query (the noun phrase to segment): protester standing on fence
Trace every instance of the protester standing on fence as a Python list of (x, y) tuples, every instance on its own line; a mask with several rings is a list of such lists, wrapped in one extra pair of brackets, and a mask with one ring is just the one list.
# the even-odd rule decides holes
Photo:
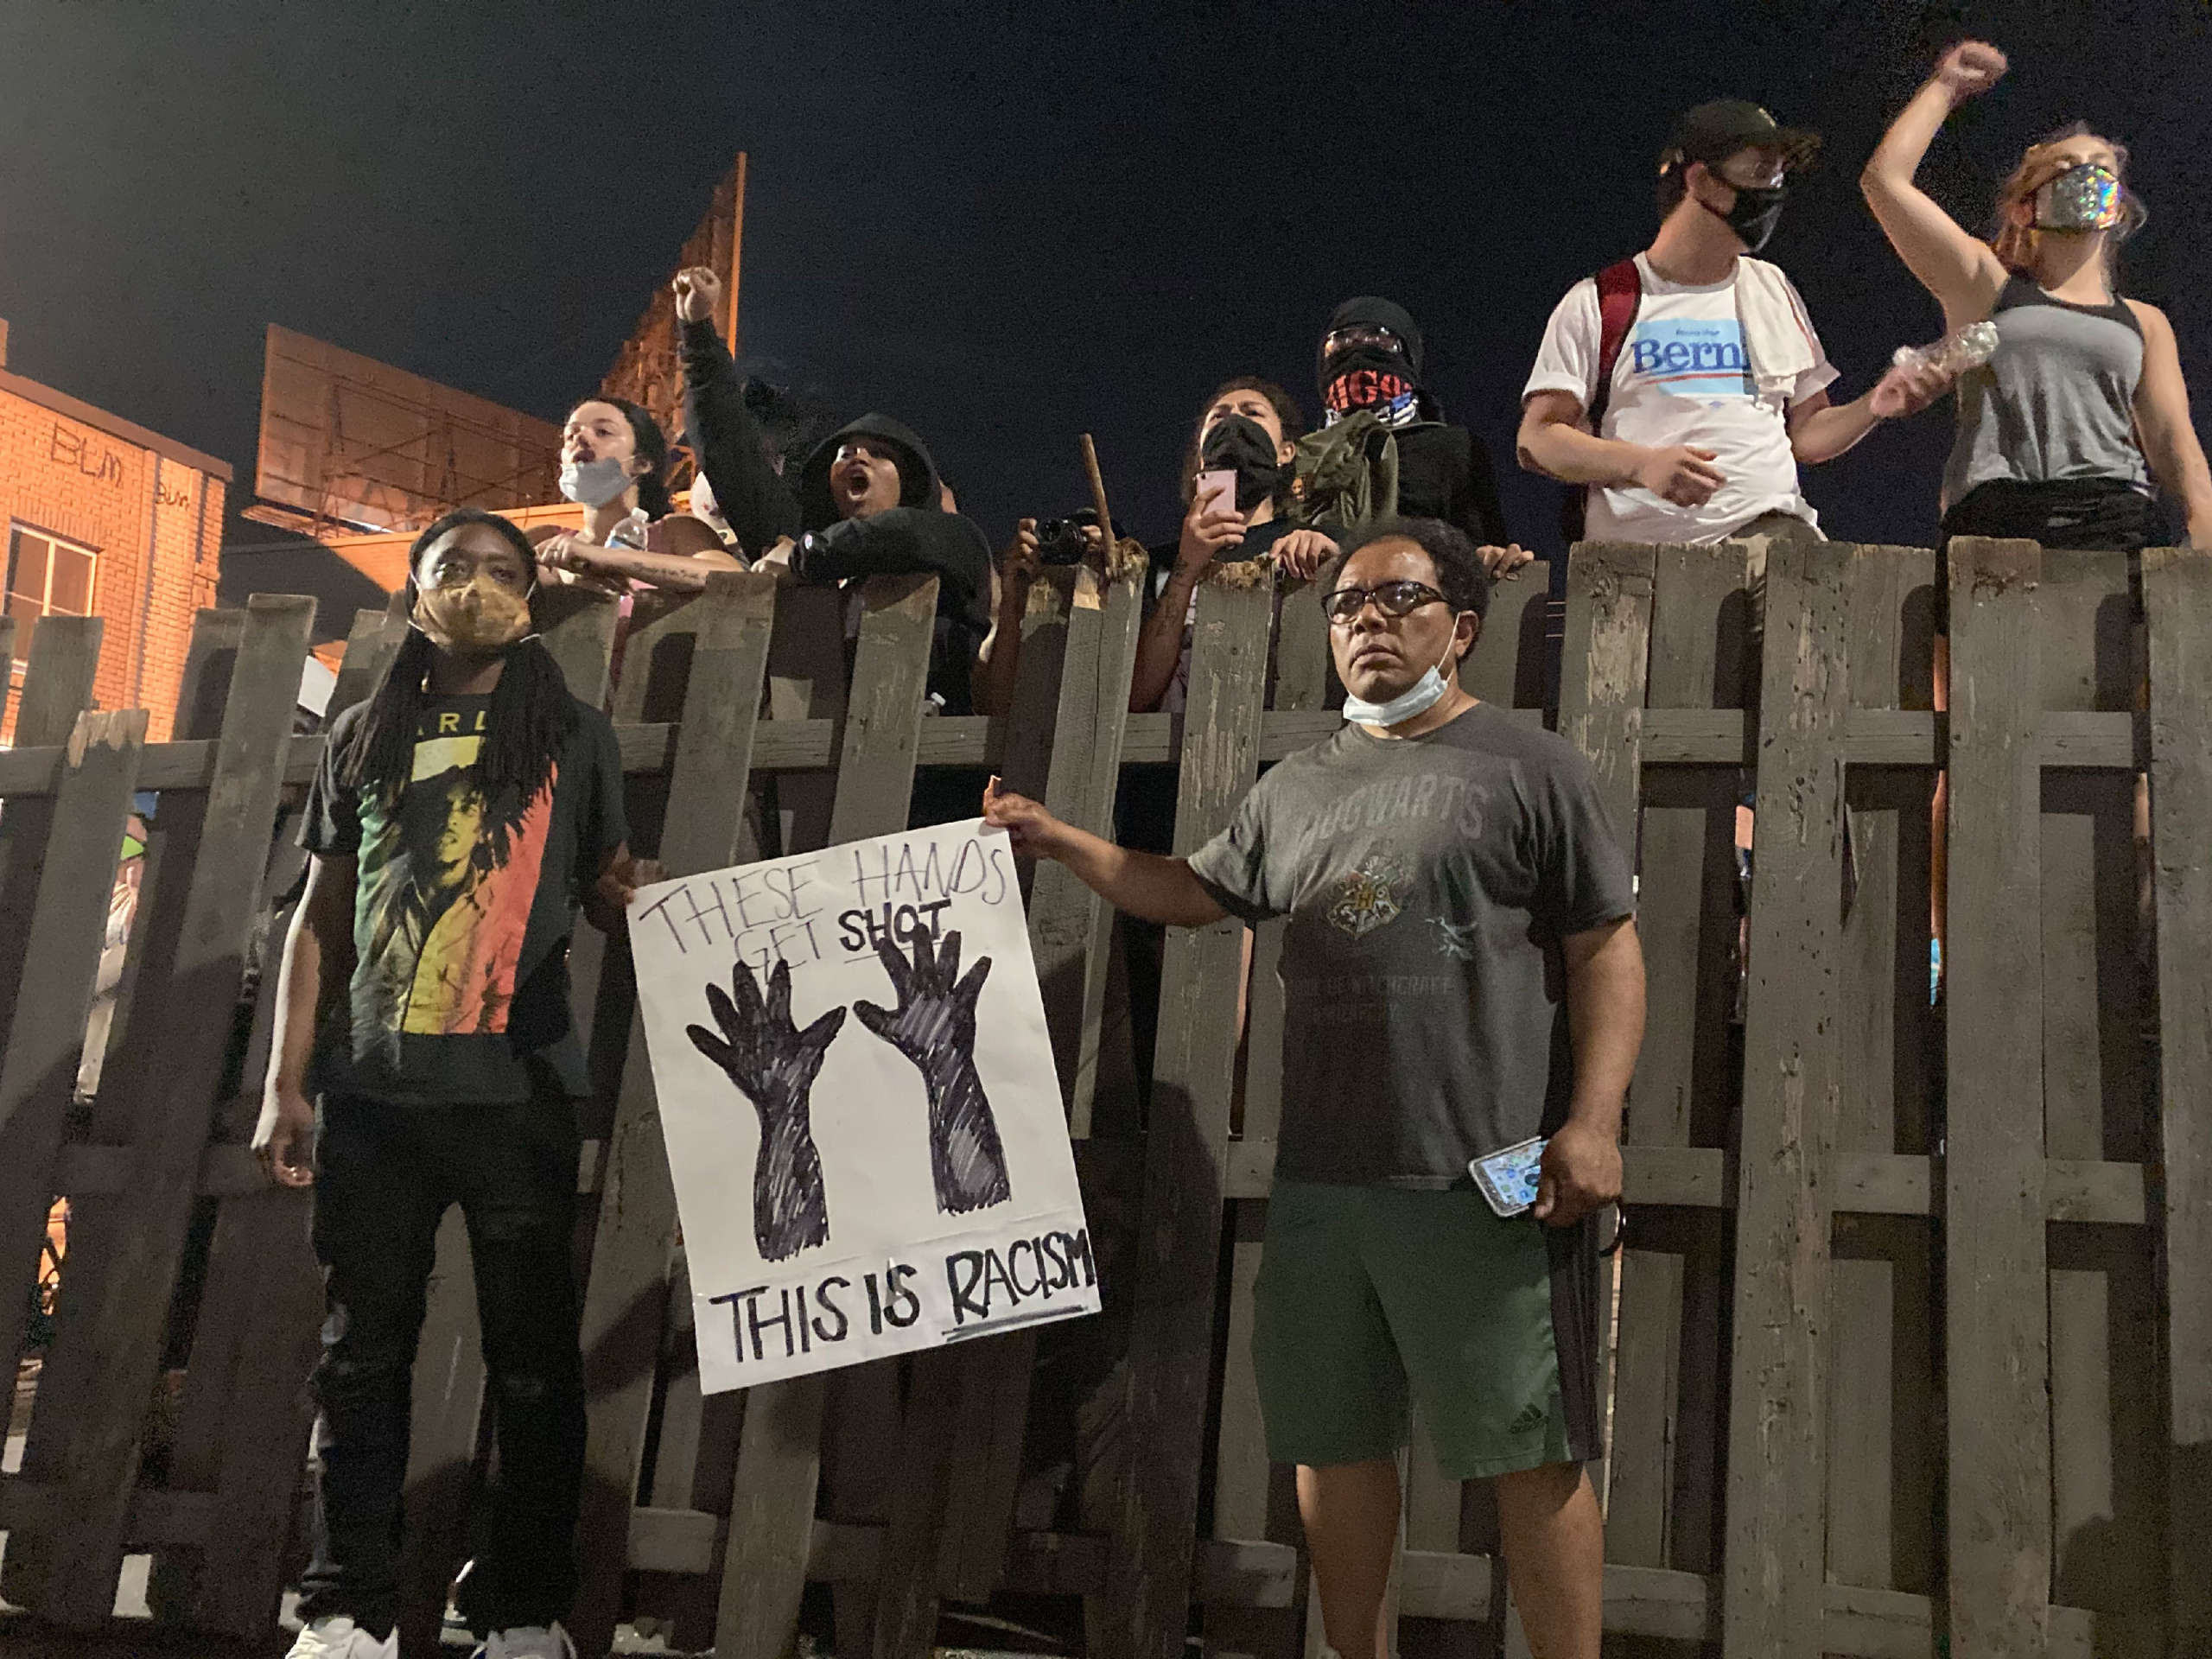
[(1471, 539), (1493, 574), (1508, 575), (1534, 557), (1509, 537), (1488, 448), (1471, 431), (1446, 422), (1440, 404), (1423, 381), (1424, 341), (1421, 329), (1404, 308), (1384, 297), (1368, 296), (1347, 300), (1335, 308), (1316, 351), (1316, 381), (1324, 411), (1322, 428), (1300, 442), (1292, 471), (1290, 513), (1295, 520), (1357, 529), (1385, 518), (1433, 518), (1452, 524)]
[(675, 278), (677, 310), (683, 332), (688, 416), (721, 510), (747, 549), (758, 549), (766, 567), (808, 582), (836, 582), (883, 574), (931, 574), (940, 580), (928, 688), (938, 707), (949, 714), (971, 714), (980, 648), (992, 625), (990, 549), (979, 527), (953, 510), (929, 449), (911, 428), (887, 416), (866, 415), (823, 440), (810, 454), (794, 482), (775, 469), (744, 400), (734, 364), (712, 321), (721, 302), (720, 279), (706, 268), (689, 268)]
[(634, 589), (664, 588), (681, 592), (698, 592), (712, 571), (742, 569), (708, 524), (687, 515), (673, 513), (666, 484), (666, 436), (649, 411), (625, 399), (593, 397), (575, 406), (563, 425), (559, 483), (563, 496), (583, 508), (584, 524), (577, 531), (541, 530), (533, 534), (539, 565), (552, 580), (590, 584), (627, 598)]
[(410, 551), (411, 631), (372, 697), (338, 717), (311, 792), (302, 839), (314, 858), (283, 957), (273, 1052), (254, 1147), (276, 1182), (315, 1188), (314, 1244), (325, 1276), (327, 1313), (318, 1368), (315, 1553), (303, 1587), (296, 1659), (396, 1659), (399, 1548), (413, 1365), (442, 1212), (458, 1202), (467, 1224), (499, 1449), (484, 1548), (460, 1593), (487, 1659), (552, 1659), (575, 1651), (558, 1626), (576, 1587), (574, 1544), (586, 1430), (572, 1259), (579, 1141), (575, 1103), (590, 1087), (571, 1017), (565, 956), (578, 905), (611, 932), (634, 886), (656, 874), (629, 856), (615, 734), (604, 714), (573, 697), (531, 625), (532, 548), (515, 525), (490, 513), (464, 508), (423, 531)]
[[(1374, 527), (1323, 571), (1332, 658), (1350, 694), (1341, 731), (1266, 773), (1220, 835), (1185, 860), (1128, 850), (1061, 823), (1033, 801), (991, 790), (984, 812), (1026, 854), (1058, 859), (1121, 910), (1174, 925), (1286, 916), (1284, 1102), (1253, 1345), (1271, 1459), (1293, 1463), (1331, 1647), (1352, 1659), (1390, 1653), (1381, 1616), (1401, 1511), (1395, 1454), (1408, 1440), (1408, 1395), (1417, 1399), (1447, 1478), (1494, 1478), (1511, 1586), (1535, 1652), (1544, 1659), (1597, 1659), (1602, 1617), (1602, 1527), (1597, 1499), (1580, 1465), (1599, 1452), (1594, 1212), (1620, 1194), (1620, 1112), (1643, 1032), (1643, 984), (1629, 873), (1585, 761), (1564, 741), (1466, 695), (1455, 671), (1480, 631), (1490, 582), (1472, 543), (1452, 526), (1419, 519)], [(1534, 1213), (1497, 1214), (1470, 1175), (1472, 1161), (1547, 1135)]]
[(1570, 524), (1569, 540), (1708, 543), (1738, 538), (1753, 543), (1755, 565), (1775, 535), (1817, 534), (1817, 516), (1799, 489), (1798, 464), (1826, 461), (1850, 449), (1879, 422), (1916, 413), (1944, 389), (1940, 371), (1892, 369), (1858, 400), (1833, 405), (1827, 390), (1836, 378), (1798, 292), (1777, 265), (1751, 257), (1765, 245), (1785, 202), (1789, 174), (1805, 165), (1819, 146), (1814, 135), (1780, 128), (1764, 109), (1740, 101), (1715, 101), (1685, 113), (1659, 160), (1659, 233), (1647, 250), (1573, 285), (1553, 313), (1524, 394), (1517, 445), (1522, 465), (1579, 488), (1580, 522)]
[(2008, 68), (2002, 52), (1978, 41), (1953, 47), (1888, 130), (1861, 175), (1866, 200), (1901, 258), (1942, 307), (1947, 331), (1988, 321), (1995, 325), (1995, 351), (1960, 380), (1957, 435), (1943, 481), (1942, 534), (2026, 537), (2057, 548), (2137, 550), (2161, 537), (2152, 478), (2181, 505), (2190, 544), (2212, 549), (2212, 475), (2194, 429), (2173, 328), (2161, 309), (2119, 293), (2117, 249), (2145, 219), (2144, 207), (2125, 183), (2127, 152), (2079, 122), (2029, 149), (1998, 192), (1990, 242), (1972, 237), (1914, 181), (1931, 141), (1953, 110), (1994, 86)]
[[(2180, 504), (2190, 544), (2212, 550), (2212, 475), (2193, 425), (2174, 330), (2161, 309), (2119, 292), (2117, 249), (2146, 219), (2143, 204), (2126, 186), (2127, 152), (2078, 122), (2030, 148), (1998, 191), (1990, 242), (1974, 238), (1914, 181), (1921, 160), (1952, 110), (1994, 86), (2009, 65), (1995, 47), (1971, 40), (1951, 48), (1888, 130), (1861, 175), (1867, 202), (1903, 261), (1942, 305), (1948, 333), (1986, 321), (1995, 331), (1994, 351), (1961, 379), (1956, 438), (1943, 476), (1940, 548), (1957, 536), (2022, 537), (2055, 547), (2136, 553), (2164, 537), (2152, 480)], [(2144, 905), (2149, 900), (2148, 787), (2139, 787), (2135, 830)], [(1944, 935), (1941, 865), (1945, 798), (1938, 785), (1933, 928), (1938, 942)], [(1938, 707), (1947, 701), (1948, 639), (1938, 642)]]

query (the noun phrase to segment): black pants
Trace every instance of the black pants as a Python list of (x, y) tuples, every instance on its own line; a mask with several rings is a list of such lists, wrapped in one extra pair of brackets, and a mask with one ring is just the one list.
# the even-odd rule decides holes
[(578, 1304), (571, 1255), (579, 1146), (574, 1104), (563, 1097), (485, 1106), (412, 1107), (356, 1097), (327, 1097), (321, 1105), (313, 1240), (326, 1280), (327, 1316), (314, 1383), (318, 1406), (315, 1551), (299, 1612), (304, 1620), (345, 1614), (380, 1639), (395, 1622), (412, 1376), (440, 1217), (450, 1204), (460, 1203), (469, 1235), (486, 1364), (499, 1435), (485, 1545), (461, 1589), (462, 1614), (478, 1631), (549, 1624), (567, 1611), (577, 1586), (574, 1549), (585, 1439)]

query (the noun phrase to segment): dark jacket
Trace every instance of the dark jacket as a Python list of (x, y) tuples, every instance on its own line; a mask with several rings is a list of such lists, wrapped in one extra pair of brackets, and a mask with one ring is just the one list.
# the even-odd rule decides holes
[[(686, 420), (700, 466), (741, 545), (756, 556), (784, 537), (795, 540), (791, 569), (803, 582), (834, 582), (881, 574), (933, 573), (940, 581), (929, 684), (950, 714), (972, 713), (972, 675), (976, 652), (990, 626), (990, 550), (979, 527), (964, 517), (942, 511), (939, 477), (927, 446), (909, 427), (886, 416), (865, 415), (824, 439), (809, 455), (794, 483), (771, 465), (759, 424), (745, 404), (742, 383), (711, 321), (683, 323)], [(900, 505), (865, 518), (842, 519), (830, 494), (829, 476), (840, 445), (853, 435), (879, 438), (896, 448), (901, 480)]]
[(1462, 426), (1423, 423), (1395, 431), (1399, 464), (1398, 514), (1402, 517), (1438, 518), (1461, 529), (1478, 545), (1504, 545), (1510, 542), (1501, 507), (1494, 470), (1484, 443)]

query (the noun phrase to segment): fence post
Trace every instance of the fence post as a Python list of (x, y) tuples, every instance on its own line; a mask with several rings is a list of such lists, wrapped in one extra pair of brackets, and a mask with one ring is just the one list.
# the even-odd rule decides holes
[(1949, 544), (1950, 625), (1947, 1147), (1943, 1161), (1947, 1318), (1949, 1633), (1953, 1659), (2015, 1659), (2044, 1653), (2050, 1575), (2052, 1497), (2048, 1391), (2049, 1338), (2044, 1160), (2041, 920), (2038, 587), (2043, 553), (2032, 542), (1960, 538)]
[[(649, 1059), (642, 1042), (632, 1041), (627, 1055), (617, 1116), (604, 1153), (597, 1230), (582, 1300), (582, 1334), (589, 1420), (580, 1540), (583, 1574), (572, 1631), (582, 1650), (597, 1654), (611, 1644), (619, 1612), (632, 1505), (643, 1452), (676, 1227), (675, 1203)], [(715, 574), (692, 607), (698, 630), (670, 777), (667, 817), (659, 856), (671, 875), (687, 875), (726, 866), (739, 849), (775, 598), (775, 583), (763, 573)]]
[[(1214, 1305), (1241, 984), (1243, 925), (1227, 919), (1205, 928), (1170, 930), (1162, 970), (1160, 1030), (1154, 1068), (1128, 1366), (1128, 1463), (1104, 1591), (1105, 1628), (1090, 1630), (1092, 1650), (1114, 1659), (1173, 1659), (1183, 1651), (1192, 1598), (1194, 1537), (1211, 1371)], [(1173, 845), (1179, 855), (1193, 851), (1226, 823), (1255, 778), (1273, 603), (1272, 583), (1252, 566), (1213, 566), (1199, 592)]]
[[(812, 1541), (823, 1413), (824, 1378), (817, 1375), (757, 1385), (748, 1394), (731, 1505), (715, 1645), (718, 1659), (783, 1659), (793, 1640)], [(936, 578), (874, 577), (864, 588), (861, 642), (842, 741), (826, 843), (833, 846), (904, 829), (909, 814), (937, 594)]]
[[(169, 878), (188, 883), (172, 935), (145, 939), (136, 1002), (98, 1118), (118, 1131), (128, 1129), (137, 1175), (128, 1196), (104, 1197), (76, 1206), (55, 1341), (41, 1386), (54, 1410), (36, 1415), (23, 1468), (34, 1480), (62, 1482), (71, 1493), (60, 1525), (10, 1535), (10, 1595), (60, 1624), (91, 1626), (111, 1615), (146, 1415), (160, 1368), (172, 1293), (191, 1217), (231, 1026), (262, 868), (281, 792), (283, 763), (315, 602), (286, 595), (255, 595), (231, 681), (213, 779), (200, 811), (172, 851), (207, 850)], [(150, 894), (150, 914), (167, 914), (159, 893)], [(244, 860), (216, 851), (243, 847), (253, 851)]]
[(53, 805), (52, 827), (36, 899), (22, 937), (26, 957), (39, 967), (11, 1011), (0, 1058), (0, 1361), (4, 1359), (10, 1394), (34, 1294), (81, 1036), (87, 1014), (145, 730), (144, 711), (79, 715)]
[(1739, 1143), (1724, 1603), (1724, 1653), (1735, 1659), (1817, 1659), (1823, 1651), (1824, 1388), (1830, 1221), (1827, 1185), (1843, 1063), (1834, 1001), (1843, 875), (1844, 728), (1849, 703), (1847, 575), (1853, 550), (1844, 544), (1792, 537), (1774, 543), (1766, 575), (1761, 690), (1757, 847), (1751, 905), (1744, 1089)]
[(2159, 1186), (2167, 1398), (2166, 1497), (2168, 1624), (2165, 1651), (2173, 1659), (2212, 1649), (2212, 1533), (2202, 1523), (2202, 1496), (2212, 1476), (2212, 956), (2204, 946), (2212, 931), (2212, 863), (2204, 842), (2212, 817), (2212, 561), (2192, 550), (2158, 550), (2143, 556), (2150, 645), (2151, 745), (2158, 1004), (2161, 1030)]

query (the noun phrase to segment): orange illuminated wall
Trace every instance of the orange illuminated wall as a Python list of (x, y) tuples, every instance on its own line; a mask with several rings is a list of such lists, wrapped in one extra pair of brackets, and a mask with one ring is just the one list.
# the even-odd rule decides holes
[[(105, 619), (94, 697), (101, 709), (147, 708), (152, 741), (169, 736), (195, 612), (214, 604), (229, 465), (0, 368), (0, 582), (18, 588), (10, 571), (22, 535), (90, 551), (93, 557), (89, 611)], [(18, 616), (16, 674), (22, 672), (25, 626)], [(29, 601), (17, 592), (5, 601), (19, 613)], [(1, 739), (12, 734), (13, 696)]]

